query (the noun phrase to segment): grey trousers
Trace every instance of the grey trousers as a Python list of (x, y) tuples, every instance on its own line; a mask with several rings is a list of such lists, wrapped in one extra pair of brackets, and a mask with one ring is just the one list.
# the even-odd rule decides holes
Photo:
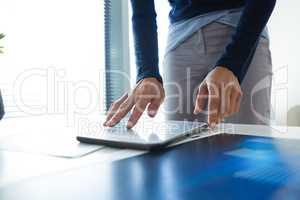
[[(164, 85), (166, 92), (166, 97), (163, 109), (168, 119), (174, 120), (203, 121), (207, 121), (207, 111), (195, 116), (193, 113), (198, 86), (212, 69), (217, 61), (221, 56), (226, 46), (230, 41), (233, 33), (235, 31), (233, 27), (223, 24), (215, 22), (204, 27), (188, 39), (178, 47), (165, 55), (164, 64)], [(269, 42), (266, 38), (261, 38), (254, 56), (247, 73), (241, 85), (243, 93), (243, 98), (241, 104), (240, 111), (231, 117), (225, 119), (225, 122), (231, 123), (254, 124), (269, 124), (270, 119), (271, 97), (272, 71), (272, 67), (271, 54), (269, 48)]]

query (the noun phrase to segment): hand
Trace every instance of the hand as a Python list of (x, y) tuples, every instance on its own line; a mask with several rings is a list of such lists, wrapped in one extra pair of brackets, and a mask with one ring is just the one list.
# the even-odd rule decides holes
[(127, 124), (127, 128), (132, 128), (137, 122), (147, 107), (149, 117), (154, 117), (156, 114), (160, 106), (164, 99), (165, 95), (163, 87), (161, 83), (155, 78), (146, 78), (138, 83), (131, 94), (126, 94), (112, 104), (108, 112), (106, 120), (104, 126), (112, 127), (121, 121), (122, 118), (126, 116), (127, 113), (133, 109), (132, 113)]
[(217, 67), (209, 73), (199, 87), (195, 105), (194, 114), (198, 114), (203, 111), (207, 97), (208, 99), (208, 124), (213, 127), (225, 118), (230, 116), (239, 111), (242, 97), (242, 93), (240, 85), (236, 77), (231, 71), (224, 67)]

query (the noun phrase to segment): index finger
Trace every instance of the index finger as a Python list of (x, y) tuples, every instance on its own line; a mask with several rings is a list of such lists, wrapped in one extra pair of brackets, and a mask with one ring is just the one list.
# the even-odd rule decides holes
[(128, 98), (128, 94), (126, 94), (128, 93), (124, 94), (121, 98), (116, 101), (112, 103), (107, 113), (107, 116), (105, 121), (104, 124), (106, 127), (107, 122), (111, 119), (116, 112), (124, 101)]
[(150, 102), (151, 101), (147, 99), (143, 99), (139, 101), (138, 101), (135, 106), (128, 122), (127, 127), (128, 128), (130, 129), (131, 128), (135, 125), (142, 115), (145, 110), (147, 106)]
[(107, 126), (110, 126), (111, 127), (115, 125), (120, 122), (122, 118), (126, 116), (126, 115), (132, 108), (134, 104), (133, 103), (132, 97), (131, 99), (130, 97), (126, 99), (121, 105), (118, 110), (113, 116), (110, 120), (110, 121), (107, 122)]

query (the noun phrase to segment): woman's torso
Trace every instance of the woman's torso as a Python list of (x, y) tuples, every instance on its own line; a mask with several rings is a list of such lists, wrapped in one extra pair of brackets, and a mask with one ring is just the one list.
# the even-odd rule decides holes
[(169, 2), (172, 8), (170, 14), (169, 13), (171, 23), (177, 22), (182, 20), (191, 18), (196, 16), (215, 11), (226, 10), (238, 8), (242, 7), (244, 4), (244, 0), (169, 0)]

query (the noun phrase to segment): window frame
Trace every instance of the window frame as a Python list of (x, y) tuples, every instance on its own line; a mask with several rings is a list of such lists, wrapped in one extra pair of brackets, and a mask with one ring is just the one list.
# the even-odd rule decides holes
[(105, 17), (104, 21), (105, 41), (105, 106), (106, 110), (108, 110), (112, 102), (119, 98), (126, 92), (130, 89), (130, 65), (129, 42), (129, 27), (128, 4), (128, 0), (104, 0), (104, 13)]

